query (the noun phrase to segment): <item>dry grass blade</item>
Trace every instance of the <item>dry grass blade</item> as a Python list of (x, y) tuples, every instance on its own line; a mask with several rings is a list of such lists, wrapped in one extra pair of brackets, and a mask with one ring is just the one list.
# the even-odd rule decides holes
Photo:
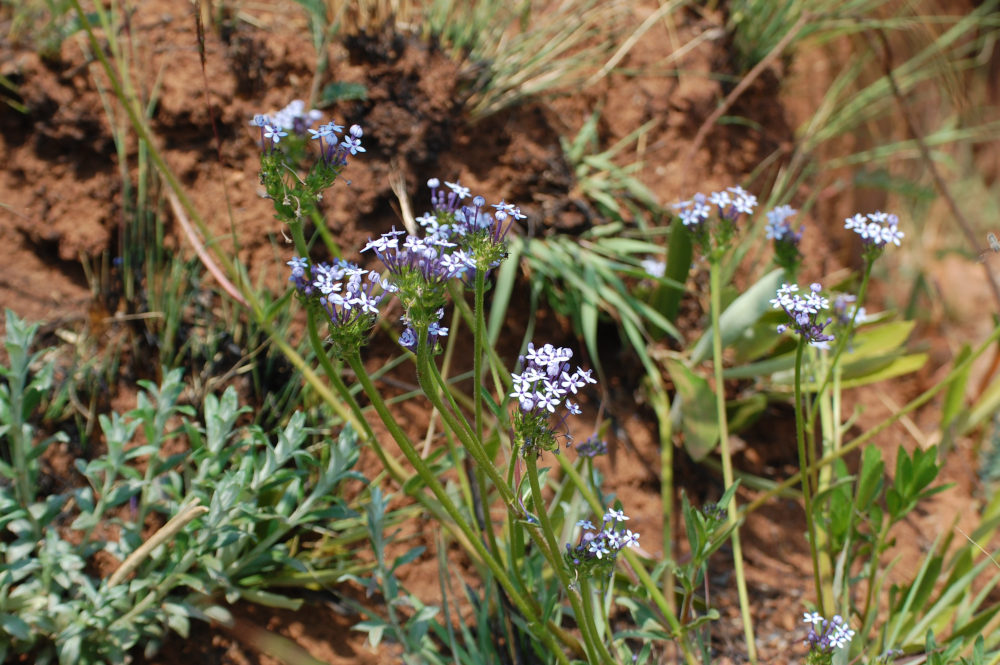
[[(516, 6), (500, 6), (487, 0), (474, 3), (435, 2), (431, 31), (445, 44), (468, 61), (467, 73), (474, 77), (470, 109), (472, 116), (482, 118), (534, 95), (577, 89), (600, 78), (601, 65), (607, 61), (608, 54), (620, 43), (628, 10), (627, 4), (619, 1), (567, 0), (560, 2), (524, 2)], [(472, 35), (463, 27), (472, 24), (480, 25), (483, 29)]]
[(244, 306), (249, 307), (248, 303), (239, 290), (227, 277), (211, 256), (188, 219), (184, 209), (173, 190), (168, 189), (167, 194), (173, 210), (185, 233), (203, 264), (218, 282), (223, 289), (235, 300)]

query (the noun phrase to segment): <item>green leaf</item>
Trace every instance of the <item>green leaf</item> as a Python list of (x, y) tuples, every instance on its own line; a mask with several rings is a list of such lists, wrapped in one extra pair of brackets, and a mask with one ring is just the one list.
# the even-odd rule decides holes
[(855, 507), (858, 512), (867, 512), (872, 502), (878, 495), (879, 491), (883, 485), (884, 464), (881, 458), (881, 450), (875, 446), (868, 446), (864, 448), (855, 501)]
[(690, 235), (685, 228), (679, 218), (674, 218), (672, 223), (664, 276), (669, 282), (660, 285), (652, 296), (653, 307), (663, 314), (666, 319), (672, 322), (677, 320), (681, 300), (685, 292), (684, 288), (675, 287), (671, 284), (685, 284), (690, 270), (693, 253), (693, 247)]
[(672, 407), (672, 414), (676, 421), (679, 416), (681, 428), (684, 434), (684, 447), (695, 461), (701, 460), (714, 449), (719, 437), (716, 396), (706, 380), (696, 375), (684, 363), (671, 359), (666, 361), (666, 368), (677, 390), (677, 394)]
[[(941, 407), (941, 429), (946, 432), (953, 429), (963, 411), (965, 404), (965, 393), (968, 385), (972, 364), (970, 363), (960, 372), (956, 373), (949, 382)], [(952, 361), (953, 367), (957, 367), (968, 359), (971, 354), (971, 348), (968, 344), (964, 344)]]
[(18, 616), (7, 614), (0, 614), (0, 626), (5, 632), (16, 640), (21, 640), (26, 641), (30, 639), (32, 634), (32, 630), (30, 625)]
[[(786, 278), (784, 271), (779, 269), (767, 274), (733, 301), (720, 316), (720, 325), (723, 348), (730, 344), (758, 321), (762, 315), (771, 309), (770, 300), (774, 298), (780, 285)], [(708, 358), (712, 350), (712, 329), (710, 325), (692, 349), (690, 355), (691, 364), (697, 364)]]
[(756, 392), (745, 398), (731, 401), (727, 403), (727, 415), (730, 432), (739, 432), (754, 423), (767, 408), (768, 402), (766, 395), (761, 392)]
[(321, 107), (326, 107), (340, 101), (364, 100), (368, 100), (368, 92), (366, 86), (360, 83), (339, 81), (330, 83), (323, 87), (317, 105)]
[(904, 346), (916, 322), (912, 321), (897, 321), (871, 328), (865, 328), (855, 334), (851, 342), (850, 350), (842, 356), (843, 362), (848, 363), (858, 359), (877, 357), (881, 357)]

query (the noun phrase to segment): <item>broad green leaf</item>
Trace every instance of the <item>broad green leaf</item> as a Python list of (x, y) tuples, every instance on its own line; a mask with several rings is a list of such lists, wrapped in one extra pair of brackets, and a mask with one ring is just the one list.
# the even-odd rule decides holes
[(843, 363), (849, 363), (857, 359), (876, 357), (881, 356), (904, 346), (916, 322), (912, 321), (898, 321), (871, 328), (866, 328), (857, 332), (851, 342), (849, 349), (842, 357)]
[(684, 437), (685, 448), (695, 461), (701, 460), (714, 449), (719, 437), (719, 427), (717, 419), (716, 397), (706, 380), (698, 376), (682, 363), (672, 359), (666, 361), (666, 368), (677, 390), (672, 410), (675, 421), (679, 418)]
[[(774, 298), (780, 285), (786, 278), (784, 271), (779, 269), (767, 274), (733, 301), (720, 316), (720, 324), (723, 348), (727, 346), (754, 324), (766, 312), (771, 309), (770, 300)], [(709, 326), (692, 349), (690, 356), (690, 364), (697, 364), (703, 361), (711, 354), (713, 329)]]
[(667, 281), (660, 285), (654, 293), (651, 300), (651, 305), (668, 320), (672, 322), (676, 321), (679, 310), (680, 301), (686, 289), (675, 287), (670, 284), (685, 284), (690, 270), (693, 249), (690, 235), (684, 227), (679, 218), (675, 218), (672, 224), (664, 277)]

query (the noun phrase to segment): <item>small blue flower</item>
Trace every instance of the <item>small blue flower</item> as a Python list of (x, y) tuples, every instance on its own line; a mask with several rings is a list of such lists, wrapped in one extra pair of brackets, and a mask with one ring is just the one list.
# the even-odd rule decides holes
[(664, 261), (649, 258), (641, 260), (640, 264), (649, 276), (658, 279), (663, 277), (665, 273), (666, 265)]
[(288, 136), (287, 132), (274, 125), (266, 125), (263, 129), (264, 138), (276, 145), (280, 142), (281, 138)]
[(365, 152), (366, 150), (361, 145), (360, 139), (350, 136), (345, 136), (340, 145), (343, 148), (352, 155), (355, 155), (359, 152)]
[(829, 622), (817, 613), (804, 613), (804, 621), (811, 625), (806, 641), (811, 648), (811, 654), (824, 655), (829, 655), (836, 649), (841, 649), (847, 646), (855, 634), (854, 630), (850, 629), (842, 617), (836, 614)]
[(858, 213), (851, 217), (845, 219), (845, 229), (852, 230), (862, 238), (865, 248), (866, 256), (872, 258), (878, 255), (889, 244), (900, 246), (905, 234), (899, 230), (899, 219), (896, 215), (879, 211), (865, 215)]
[(726, 189), (734, 195), (732, 206), (735, 213), (732, 212), (722, 213), (726, 216), (735, 216), (740, 213), (749, 215), (752, 214), (757, 204), (757, 198), (739, 186), (734, 186)]
[(457, 182), (453, 183), (451, 182), (445, 181), (445, 185), (450, 189), (457, 195), (459, 199), (464, 199), (470, 196), (471, 192), (468, 188), (461, 185)]
[(612, 522), (626, 521), (630, 519), (622, 510), (609, 509), (603, 518), (605, 522)]
[(804, 338), (807, 343), (818, 348), (827, 348), (834, 337), (822, 331), (832, 322), (831, 318), (820, 324), (818, 316), (822, 310), (829, 309), (829, 301), (820, 295), (821, 285), (817, 283), (810, 285), (810, 292), (807, 297), (803, 297), (798, 294), (799, 288), (797, 284), (786, 284), (781, 286), (776, 295), (770, 302), (775, 309), (783, 309), (790, 318), (791, 325), (783, 324), (778, 326), (779, 335), (790, 329)]
[(798, 212), (786, 204), (769, 211), (766, 215), (768, 222), (766, 229), (766, 235), (767, 239), (779, 241), (792, 238), (797, 242), (802, 236), (801, 230), (797, 235), (792, 232), (790, 223), (787, 221)]
[(804, 615), (803, 622), (814, 625), (820, 625), (824, 620), (822, 616), (816, 612), (809, 613), (807, 611)]
[(611, 553), (604, 540), (596, 538), (590, 541), (588, 548), (589, 553), (593, 555), (598, 559), (602, 559), (606, 555)]
[(586, 458), (592, 458), (601, 455), (607, 454), (608, 448), (607, 443), (594, 435), (583, 442), (575, 446), (576, 451), (578, 456)]

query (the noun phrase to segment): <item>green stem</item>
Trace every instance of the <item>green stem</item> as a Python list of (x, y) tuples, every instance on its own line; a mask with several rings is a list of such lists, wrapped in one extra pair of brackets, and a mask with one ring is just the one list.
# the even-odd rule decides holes
[[(484, 469), (499, 493), (509, 512), (515, 510), (515, 500), (510, 486), (506, 484), (480, 442), (473, 437), (469, 424), (447, 407), (441, 398), (439, 389), (434, 380), (436, 372), (430, 357), (430, 350), (427, 344), (427, 329), (418, 329), (417, 368), (418, 383), (428, 398), (438, 410), (442, 418), (481, 467)], [(450, 394), (444, 385), (446, 395)]]
[(483, 423), (482, 410), (482, 361), (485, 332), (484, 307), (485, 277), (485, 271), (477, 269), (475, 278), (474, 299), (474, 366), (473, 370), (474, 376), (474, 434), (477, 439), (482, 440)]
[[(697, 665), (697, 661), (690, 650), (685, 631), (674, 612), (673, 604), (668, 602), (636, 554), (629, 549), (625, 549), (623, 553), (627, 562), (639, 578), (641, 583), (662, 615), (663, 620), (673, 631), (688, 665)], [(577, 486), (582, 496), (595, 514), (603, 514), (605, 508), (594, 493), (586, 484), (572, 464), (567, 460), (565, 455), (560, 455), (557, 459), (563, 472), (568, 475)]]
[[(723, 360), (720, 322), (721, 296), (720, 262), (713, 259), (710, 263), (710, 303), (717, 413), (724, 484), (727, 489), (734, 483), (731, 452), (729, 447), (725, 392), (723, 376)], [(734, 526), (731, 538), (735, 573), (742, 620), (747, 647), (747, 656), (752, 665), (757, 664), (757, 652), (751, 618), (742, 553), (741, 541), (739, 536), (737, 500), (735, 494), (728, 507), (728, 523)]]
[[(664, 390), (650, 392), (650, 402), (656, 414), (659, 425), (660, 449), (661, 506), (663, 514), (662, 523), (662, 538), (663, 558), (669, 561), (673, 561), (673, 538), (675, 522), (674, 508), (674, 477), (673, 473), (674, 449), (672, 434), (672, 423), (669, 413), (669, 398)], [(672, 608), (676, 607), (674, 589), (675, 583), (673, 566), (664, 566), (663, 581), (663, 589)]]
[[(360, 405), (355, 397), (327, 357), (321, 346), (315, 348), (329, 379), (337, 392), (348, 406), (354, 418), (353, 425), (363, 436), (398, 486), (404, 488), (407, 494), (414, 499), (432, 515), (437, 522), (449, 530), (466, 552), (469, 552), (474, 564), (481, 568), (486, 564), (475, 555), (475, 550), (463, 532), (453, 524), (443, 507), (429, 498), (423, 491), (423, 486), (409, 482), (412, 478), (412, 474), (407, 472), (399, 461), (388, 453), (375, 436), (374, 432), (364, 416)], [(313, 325), (310, 330), (312, 344), (321, 343)]]
[(599, 639), (593, 622), (594, 614), (586, 611), (577, 595), (571, 588), (569, 576), (566, 571), (542, 495), (538, 475), (537, 462), (534, 456), (529, 454), (525, 458), (527, 468), (526, 472), (531, 490), (534, 507), (539, 519), (545, 545), (545, 554), (561, 583), (573, 608), (574, 614), (587, 648), (589, 662), (614, 662), (607, 650)]
[[(838, 367), (838, 361), (845, 350), (855, 327), (856, 318), (864, 301), (873, 265), (872, 261), (867, 261), (853, 312), (849, 323), (845, 330), (836, 341), (836, 345), (823, 379), (816, 392), (817, 395), (821, 394), (828, 388), (833, 376), (834, 368)], [(818, 412), (814, 412), (810, 417), (806, 430), (813, 431)]]
[(805, 339), (800, 337), (796, 353), (794, 390), (795, 398), (796, 432), (798, 453), (801, 471), (801, 482), (809, 539), (810, 552), (817, 598), (817, 605), (825, 614), (828, 609), (825, 605), (820, 573), (816, 530), (812, 508), (812, 498), (810, 474), (805, 471), (810, 468), (810, 461), (807, 455), (806, 438), (806, 425), (803, 413), (803, 395), (801, 385), (801, 377), (804, 352), (806, 344)]

